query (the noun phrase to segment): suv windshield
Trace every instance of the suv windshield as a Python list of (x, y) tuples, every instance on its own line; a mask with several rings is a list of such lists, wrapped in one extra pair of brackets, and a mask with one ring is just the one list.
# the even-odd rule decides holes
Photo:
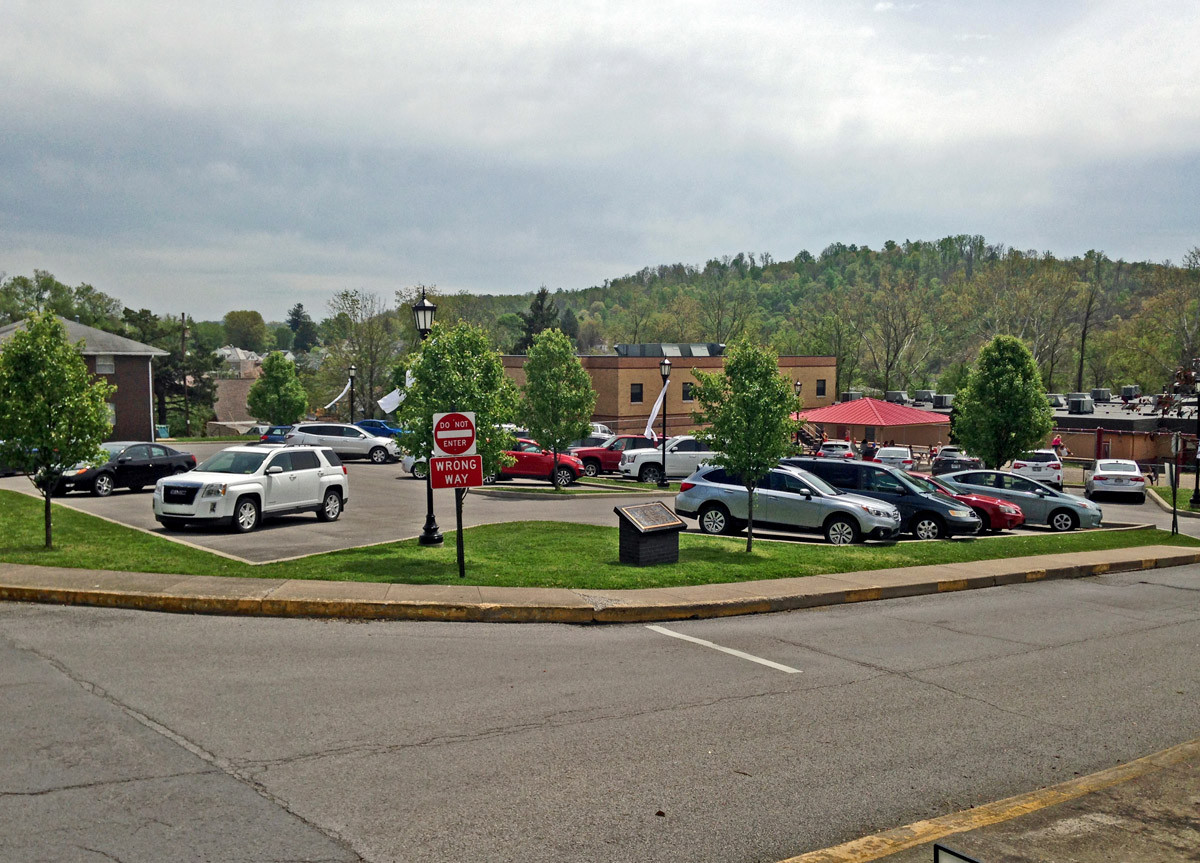
[(209, 472), (239, 474), (247, 475), (256, 472), (267, 456), (268, 452), (256, 453), (241, 452), (225, 450), (216, 454), (200, 464), (195, 470), (199, 472)]

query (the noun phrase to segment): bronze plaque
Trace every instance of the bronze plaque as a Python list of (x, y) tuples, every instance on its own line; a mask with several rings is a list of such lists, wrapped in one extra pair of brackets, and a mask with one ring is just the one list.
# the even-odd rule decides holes
[(676, 530), (686, 528), (685, 523), (663, 503), (659, 501), (654, 502), (614, 507), (614, 512), (621, 516), (643, 533), (665, 530)]

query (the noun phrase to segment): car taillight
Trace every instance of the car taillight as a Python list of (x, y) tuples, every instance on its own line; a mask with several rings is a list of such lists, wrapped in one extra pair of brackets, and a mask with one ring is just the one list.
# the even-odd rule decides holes
[(1130, 480), (1133, 483), (1145, 483), (1146, 481), (1144, 477), (1139, 476)]
[(267, 434), (263, 433), (260, 437), (260, 442), (262, 441), (266, 441), (267, 439)]
[(342, 464), (343, 475), (348, 475), (348, 471), (346, 465)]
[(844, 458), (854, 458), (854, 456), (853, 452), (846, 452), (842, 454)]
[(1049, 469), (1058, 470), (1062, 467), (1061, 463), (1053, 462), (1048, 465)]
[(685, 481), (680, 483), (680, 491), (682, 492), (687, 491), (695, 487), (695, 484), (690, 482)]
[(1026, 464), (1023, 462), (1017, 461), (1012, 464), (1014, 469), (1026, 467)]
[(193, 468), (196, 466), (197, 462), (195, 455), (194, 454), (190, 456)]
[(914, 463), (912, 459), (904, 459), (902, 463), (907, 468), (912, 467)]
[(1093, 475), (1093, 481), (1107, 481), (1109, 477), (1102, 475)]

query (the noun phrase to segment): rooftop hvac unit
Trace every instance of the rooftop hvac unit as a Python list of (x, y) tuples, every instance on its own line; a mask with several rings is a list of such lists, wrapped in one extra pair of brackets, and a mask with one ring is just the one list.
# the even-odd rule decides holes
[(1125, 385), (1121, 387), (1121, 397), (1124, 399), (1132, 400), (1140, 397), (1141, 394), (1140, 385)]
[(1071, 400), (1085, 398), (1091, 398), (1091, 394), (1086, 392), (1073, 392), (1068, 395), (1068, 402)]
[(885, 400), (890, 403), (900, 404), (903, 405), (908, 403), (909, 399), (908, 395), (906, 391), (887, 391), (885, 394)]
[(1111, 390), (1106, 388), (1095, 388), (1091, 390), (1091, 397), (1093, 401), (1102, 403), (1111, 401)]
[(954, 394), (935, 394), (933, 397), (933, 407), (936, 409), (940, 408), (945, 409), (951, 407), (954, 399)]
[(1092, 398), (1086, 396), (1078, 398), (1074, 397), (1069, 399), (1068, 410), (1070, 414), (1090, 414), (1094, 413), (1094, 403)]
[(914, 395), (915, 401), (927, 403), (932, 402), (935, 394), (935, 392), (931, 390), (916, 390)]
[(1067, 406), (1067, 400), (1062, 394), (1054, 393), (1048, 393), (1047, 397), (1050, 407), (1063, 408)]
[(840, 394), (840, 401), (847, 402), (857, 400), (863, 398), (863, 393), (860, 391), (847, 391)]

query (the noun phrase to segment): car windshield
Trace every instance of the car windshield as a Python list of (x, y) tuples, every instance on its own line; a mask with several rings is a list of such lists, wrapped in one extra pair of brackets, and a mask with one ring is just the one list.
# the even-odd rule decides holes
[(834, 487), (818, 476), (804, 470), (801, 475), (805, 482), (817, 491), (824, 495), (831, 496), (839, 496), (845, 493)]
[(199, 472), (225, 473), (246, 475), (254, 473), (262, 464), (269, 452), (253, 453), (226, 450), (218, 453), (198, 465), (196, 469)]
[(944, 490), (935, 483), (926, 478), (917, 476), (909, 476), (910, 481), (923, 491), (934, 493), (944, 493)]
[(1140, 473), (1140, 469), (1135, 464), (1116, 461), (1110, 462), (1098, 462), (1096, 467), (1097, 471), (1111, 472)]
[(108, 442), (101, 444), (102, 449), (111, 456), (119, 454), (127, 448), (128, 444)]

